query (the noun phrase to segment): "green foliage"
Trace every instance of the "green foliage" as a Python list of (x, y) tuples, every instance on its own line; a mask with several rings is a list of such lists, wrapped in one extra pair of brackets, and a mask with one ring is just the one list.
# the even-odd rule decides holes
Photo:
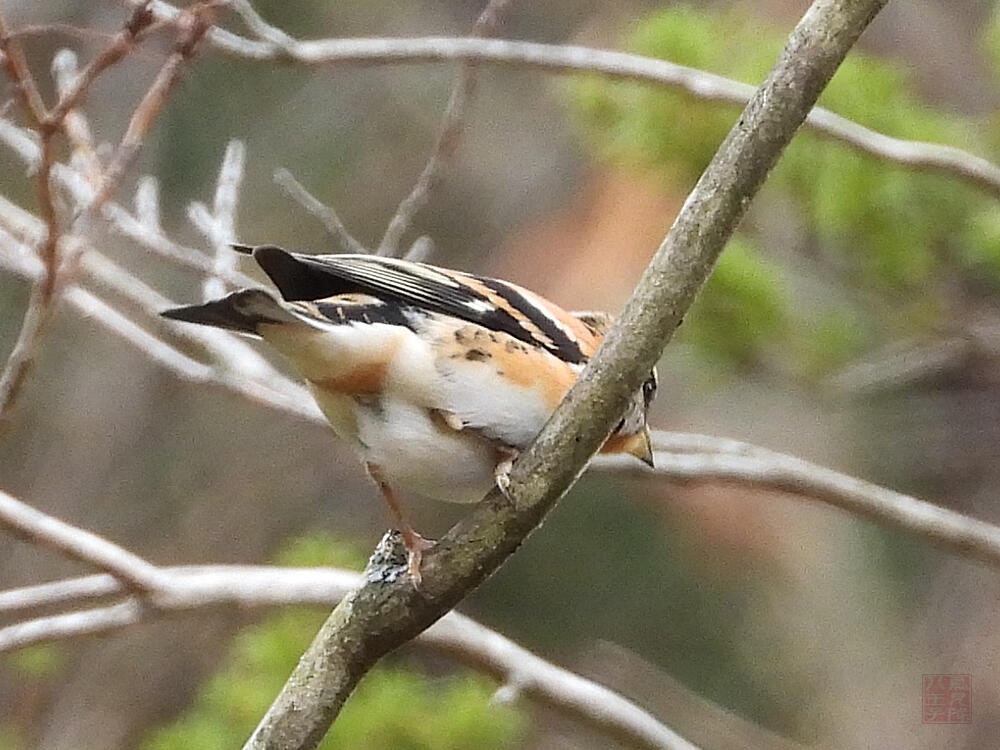
[(986, 26), (983, 33), (983, 48), (992, 64), (995, 74), (1000, 78), (1000, 4), (995, 3), (993, 13), (989, 22)]
[[(518, 710), (509, 706), (492, 707), (488, 700), (496, 686), (474, 673), (462, 672), (443, 677), (429, 676), (409, 662), (401, 661), (374, 669), (360, 685), (320, 746), (322, 750), (359, 747), (368, 750), (464, 750), (512, 747), (524, 732), (524, 719)], [(324, 620), (326, 614), (313, 610), (287, 609), (243, 630), (234, 638), (222, 667), (201, 689), (191, 708), (174, 722), (156, 731), (142, 746), (144, 750), (208, 750), (223, 747), (239, 747), (253, 729)], [(364, 558), (356, 549), (325, 536), (312, 536), (297, 540), (276, 556), (281, 565), (349, 565), (357, 568)]]
[(27, 742), (22, 733), (7, 724), (0, 722), (0, 747), (4, 750), (21, 750), (28, 747)]
[(6, 657), (6, 665), (20, 677), (26, 679), (45, 679), (58, 674), (63, 668), (65, 661), (65, 653), (59, 644), (42, 644), (17, 650)]
[(734, 238), (729, 244), (704, 290), (689, 314), (688, 321), (681, 329), (682, 339), (693, 346), (708, 359), (720, 365), (734, 364), (742, 366), (753, 364), (761, 352), (785, 340), (788, 333), (788, 300), (784, 291), (781, 270), (761, 257), (746, 239)]
[[(814, 350), (806, 353), (805, 369), (818, 372), (835, 365), (849, 343), (873, 335), (918, 335), (950, 305), (941, 278), (973, 280), (994, 290), (1000, 286), (1000, 225), (992, 199), (957, 180), (904, 169), (862, 154), (804, 130), (787, 150), (766, 189), (797, 211), (796, 221), (806, 228), (796, 244), (827, 264), (817, 264), (813, 271), (831, 292), (826, 311), (813, 304), (789, 308), (781, 295), (782, 283), (761, 281), (772, 274), (756, 258), (754, 270), (747, 267), (748, 256), (721, 263), (717, 272), (726, 276), (714, 286), (730, 300), (714, 299), (700, 305), (687, 324), (701, 329), (699, 340), (714, 347), (714, 357), (740, 365), (759, 356), (780, 329), (805, 331), (823, 324), (841, 345), (823, 366)], [(733, 123), (737, 110), (733, 106), (697, 100), (685, 94), (639, 83), (616, 83), (581, 77), (570, 86), (570, 96), (588, 141), (603, 158), (659, 171), (676, 188), (687, 189), (700, 173)], [(760, 82), (776, 57), (787, 33), (741, 11), (680, 7), (658, 12), (640, 22), (630, 36), (630, 50), (754, 83)], [(970, 123), (920, 103), (904, 73), (889, 63), (855, 52), (844, 62), (819, 102), (837, 113), (876, 130), (904, 138), (947, 143), (983, 153), (989, 145), (972, 142)], [(842, 322), (875, 320), (858, 307), (846, 314), (843, 309), (850, 292), (860, 290), (893, 300), (892, 308), (879, 311), (885, 330), (868, 329), (843, 337)], [(987, 33), (1000, 66), (1000, 20)], [(793, 357), (804, 353), (795, 345), (786, 351)], [(801, 370), (803, 361), (785, 363)]]

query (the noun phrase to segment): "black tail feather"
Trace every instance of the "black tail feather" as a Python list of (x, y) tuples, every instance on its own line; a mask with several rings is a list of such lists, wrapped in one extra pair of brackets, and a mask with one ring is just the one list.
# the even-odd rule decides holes
[(165, 318), (216, 327), (246, 333), (257, 334), (257, 325), (267, 322), (287, 322), (294, 319), (291, 315), (282, 309), (276, 300), (263, 290), (241, 290), (222, 298), (202, 304), (168, 309), (159, 314)]
[(320, 264), (310, 261), (309, 257), (288, 252), (278, 247), (265, 245), (254, 248), (252, 252), (253, 257), (276, 286), (284, 299), (290, 301), (323, 299), (327, 297), (357, 290), (356, 285), (331, 273), (330, 269)]

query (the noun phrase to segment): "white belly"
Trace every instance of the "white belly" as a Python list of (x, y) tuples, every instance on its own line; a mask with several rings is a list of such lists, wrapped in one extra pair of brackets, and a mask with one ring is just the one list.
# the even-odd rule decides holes
[(482, 499), (495, 483), (494, 470), (499, 459), (495, 447), (488, 441), (472, 432), (455, 431), (434, 421), (429, 409), (398, 398), (384, 397), (369, 402), (348, 397), (329, 395), (314, 388), (314, 395), (337, 433), (357, 451), (362, 459), (379, 467), (380, 473), (398, 493), (413, 493), (448, 502), (473, 503)]
[(428, 410), (403, 401), (385, 397), (377, 408), (359, 407), (358, 412), (358, 437), (365, 460), (377, 464), (392, 486), (399, 491), (410, 491), (444, 501), (470, 503), (482, 500), (494, 482), (494, 468), (497, 461), (496, 451), (487, 441), (470, 433), (456, 432), (433, 421)]

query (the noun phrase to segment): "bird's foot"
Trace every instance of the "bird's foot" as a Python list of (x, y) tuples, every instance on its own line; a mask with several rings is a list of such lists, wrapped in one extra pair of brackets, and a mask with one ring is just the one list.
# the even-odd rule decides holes
[(428, 551), (435, 546), (435, 542), (425, 538), (411, 528), (401, 530), (403, 541), (407, 551), (407, 571), (415, 587), (419, 589), (422, 582), (421, 566), (424, 552)]
[(511, 500), (509, 489), (511, 484), (510, 477), (510, 472), (519, 453), (516, 449), (510, 448), (505, 448), (500, 453), (501, 457), (494, 470), (494, 476), (496, 485), (502, 494), (506, 499)]

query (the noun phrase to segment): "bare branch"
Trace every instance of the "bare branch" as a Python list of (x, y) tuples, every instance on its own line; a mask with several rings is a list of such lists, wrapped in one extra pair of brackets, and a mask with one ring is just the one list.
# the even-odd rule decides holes
[[(102, 213), (110, 228), (127, 237), (159, 256), (185, 269), (193, 271), (203, 277), (220, 276), (232, 287), (257, 286), (257, 281), (237, 271), (217, 271), (209, 259), (197, 250), (180, 245), (164, 235), (158, 225), (158, 209), (155, 184), (148, 177), (140, 180), (136, 195), (136, 216), (111, 200), (103, 206)], [(30, 131), (23, 129), (0, 117), (0, 141), (10, 147), (29, 168), (35, 168), (39, 161), (41, 154), (37, 140)], [(55, 164), (52, 174), (57, 185), (67, 192), (78, 207), (92, 204), (96, 197), (95, 184), (75, 170), (63, 164)]]
[(227, 145), (220, 169), (213, 203), (212, 218), (212, 229), (209, 238), (214, 246), (214, 275), (203, 282), (203, 294), (206, 299), (212, 299), (223, 295), (226, 291), (223, 278), (227, 274), (235, 270), (237, 256), (230, 245), (236, 238), (235, 217), (238, 193), (243, 176), (245, 161), (245, 147), (242, 141), (232, 139)]
[[(84, 577), (51, 582), (0, 591), (0, 613), (5, 615), (31, 613), (38, 610), (57, 605), (73, 606), (125, 593), (120, 581), (110, 574), (98, 574)], [(163, 568), (163, 572), (169, 572), (170, 568)]]
[(280, 747), (287, 750), (316, 747), (359, 680), (380, 657), (421, 632), (450, 609), (503, 562), (571, 486), (603, 442), (660, 355), (757, 191), (854, 42), (887, 0), (816, 0), (792, 33), (774, 68), (748, 105), (694, 189), (640, 281), (625, 310), (579, 378), (532, 445), (514, 462), (507, 498), (494, 491), (425, 555), (420, 589), (403, 572), (405, 565), (371, 565), (365, 584), (348, 594), (327, 620), (244, 748), (251, 750)]
[[(112, 195), (122, 177), (139, 152), (145, 136), (172, 91), (181, 79), (187, 64), (194, 56), (202, 39), (215, 22), (217, 11), (213, 2), (199, 2), (185, 9), (176, 20), (180, 34), (174, 50), (161, 67), (152, 84), (134, 111), (124, 134), (104, 171), (101, 184), (91, 204), (89, 204), (81, 217), (81, 223), (85, 224), (88, 217), (99, 210)], [(141, 6), (149, 4), (144, 1)]]
[(788, 493), (824, 502), (888, 528), (910, 534), (944, 550), (963, 557), (1000, 567), (1000, 527), (975, 519), (945, 508), (797, 458), (736, 441), (725, 441), (729, 448), (718, 451), (698, 452), (698, 443), (710, 444), (719, 440), (710, 436), (656, 433), (653, 439), (683, 448), (682, 452), (655, 451), (655, 469), (648, 469), (614, 456), (601, 456), (594, 460), (594, 468), (623, 474), (666, 478), (677, 481), (717, 481)]
[[(153, 361), (185, 380), (200, 384), (218, 386), (255, 404), (307, 422), (325, 427), (326, 423), (311, 399), (305, 399), (248, 379), (243, 375), (205, 365), (157, 338), (93, 293), (77, 287), (72, 287), (66, 291), (66, 300), (84, 316), (98, 323), (133, 346)], [(30, 277), (23, 265), (15, 266), (9, 257), (0, 256), (0, 267)]]
[[(436, 141), (430, 156), (408, 196), (401, 201), (389, 223), (377, 250), (377, 255), (394, 256), (399, 255), (399, 244), (417, 214), (427, 203), (440, 182), (443, 167), (452, 159), (460, 144), (468, 106), (475, 92), (476, 71), (473, 65), (467, 62), (462, 66), (448, 101)], [(489, 0), (473, 27), (473, 36), (482, 38), (494, 35), (502, 24), (513, 0)]]
[(159, 198), (159, 183), (155, 177), (147, 175), (140, 178), (137, 182), (134, 200), (135, 217), (142, 226), (155, 235), (162, 235), (162, 229), (160, 221)]
[(54, 313), (60, 259), (58, 253), (61, 228), (52, 188), (51, 173), (55, 158), (54, 136), (63, 120), (49, 121), (47, 111), (18, 40), (9, 36), (2, 14), (0, 14), (0, 49), (4, 54), (4, 65), (18, 93), (25, 115), (38, 131), (41, 140), (39, 167), (37, 173), (37, 193), (46, 230), (38, 245), (38, 254), (43, 264), (43, 273), (33, 287), (28, 307), (13, 347), (0, 375), (0, 436), (4, 432), (9, 421), (12, 408), (32, 368), (35, 352), (48, 327)]
[[(110, 633), (176, 611), (228, 606), (244, 608), (294, 604), (335, 604), (361, 580), (357, 573), (329, 568), (285, 568), (241, 566), (191, 566), (159, 568), (104, 539), (45, 515), (0, 491), (0, 523), (19, 536), (111, 571), (111, 575), (90, 576), (0, 592), (0, 612), (15, 613), (56, 605), (74, 605), (127, 593), (140, 585), (147, 596), (97, 608), (39, 618), (0, 628), (0, 653), (25, 646), (67, 638)], [(420, 644), (442, 652), (507, 684), (516, 681), (525, 695), (547, 704), (566, 715), (636, 747), (663, 750), (694, 750), (691, 746), (641, 708), (611, 691), (543, 660), (500, 635), (454, 612), (421, 636)]]
[(0, 490), (0, 525), (19, 538), (51, 548), (68, 557), (97, 567), (110, 573), (131, 589), (147, 592), (155, 591), (163, 580), (157, 568), (122, 548), (102, 538), (46, 515)]
[(234, 10), (243, 20), (251, 31), (258, 37), (280, 48), (289, 47), (294, 47), (296, 40), (283, 31), (265, 21), (248, 0), (232, 0), (232, 6)]
[(342, 247), (347, 253), (366, 254), (370, 252), (351, 234), (333, 208), (323, 203), (311, 194), (287, 169), (279, 168), (274, 172), (273, 179), (285, 192), (291, 198), (322, 223), (328, 232)]
[[(102, 167), (94, 149), (92, 136), (88, 121), (80, 110), (67, 108), (63, 120), (63, 128), (68, 139), (73, 145), (72, 163), (95, 185), (99, 181)], [(52, 70), (62, 102), (79, 83), (80, 77), (77, 67), (76, 54), (66, 48), (57, 52), (52, 61)]]
[[(120, 336), (155, 361), (188, 380), (222, 386), (256, 403), (311, 422), (325, 424), (317, 408), (302, 386), (281, 374), (243, 340), (219, 330), (169, 326), (176, 337), (194, 343), (212, 354), (224, 368), (214, 368), (199, 362), (157, 338), (92, 293), (72, 286), (66, 293), (68, 301), (86, 316)], [(167, 325), (157, 314), (173, 303), (91, 247), (82, 261), (83, 276), (88, 282), (97, 283), (129, 301), (135, 309), (151, 319), (161, 328)], [(0, 230), (9, 229), (0, 234), (0, 247), (8, 247), (8, 254), (0, 253), (0, 266), (27, 279), (34, 280), (42, 273), (40, 262), (31, 252), (27, 244), (39, 229), (39, 220), (0, 197)]]
[(451, 612), (416, 638), (416, 643), (433, 647), (494, 676), (505, 685), (515, 685), (517, 694), (531, 698), (579, 720), (586, 716), (585, 723), (633, 747), (667, 750), (698, 750), (694, 746), (637, 705), (605, 687), (547, 662), (499, 634), (459, 614)]
[(149, 2), (141, 2), (135, 7), (119, 32), (112, 38), (110, 43), (77, 75), (60, 91), (60, 99), (48, 114), (47, 119), (54, 124), (62, 122), (69, 111), (77, 107), (95, 81), (108, 69), (119, 62), (132, 51), (140, 36), (154, 21), (153, 14), (149, 11)]
[(47, 117), (47, 111), (18, 39), (8, 28), (2, 14), (0, 14), (0, 60), (14, 85), (17, 96), (26, 116), (36, 127), (40, 127)]
[[(486, 64), (544, 69), (559, 73), (589, 72), (617, 79), (643, 81), (676, 89), (697, 99), (746, 105), (755, 90), (752, 85), (667, 61), (619, 52), (569, 45), (551, 45), (531, 42), (453, 37), (338, 39), (301, 41), (279, 45), (262, 38), (256, 41), (216, 27), (207, 37), (214, 47), (229, 54), (255, 61), (279, 60), (304, 65), (388, 65), (408, 63), (439, 63), (459, 60)], [(896, 138), (871, 129), (818, 106), (811, 111), (804, 125), (811, 131), (876, 158), (922, 171), (944, 174), (963, 181), (995, 197), (1000, 197), (1000, 168), (989, 160), (952, 146)], [(179, 10), (168, 3), (155, 0), (151, 7), (158, 18), (175, 18)]]

